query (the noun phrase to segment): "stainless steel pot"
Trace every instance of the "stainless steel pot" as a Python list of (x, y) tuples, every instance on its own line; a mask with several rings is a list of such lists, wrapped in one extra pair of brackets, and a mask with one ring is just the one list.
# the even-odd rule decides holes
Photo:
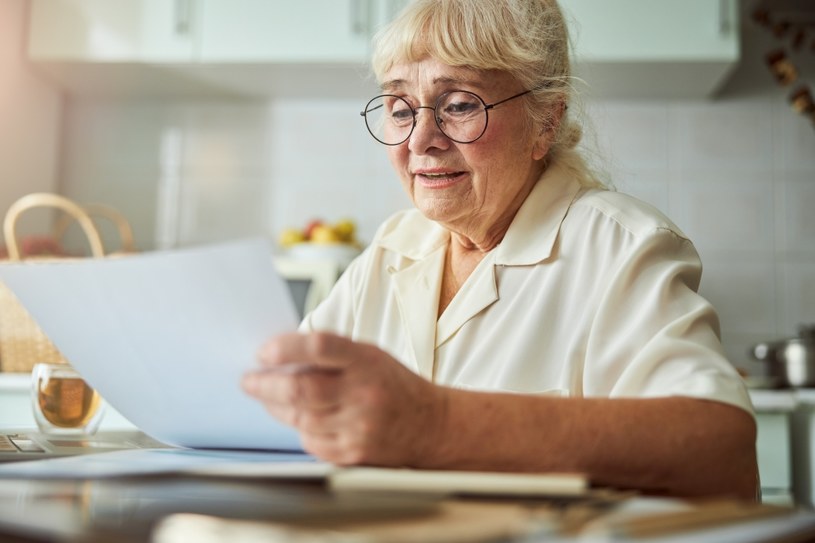
[(802, 325), (799, 329), (799, 336), (778, 341), (756, 344), (752, 349), (752, 355), (755, 359), (767, 363), (768, 376), (775, 380), (778, 386), (785, 387), (815, 387), (815, 325)]

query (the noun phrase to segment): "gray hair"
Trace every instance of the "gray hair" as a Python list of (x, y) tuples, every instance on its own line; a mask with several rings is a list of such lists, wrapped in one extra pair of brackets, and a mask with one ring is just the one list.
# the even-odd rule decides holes
[(478, 70), (498, 70), (511, 74), (524, 88), (532, 91), (525, 102), (530, 127), (555, 128), (555, 133), (547, 158), (550, 163), (556, 162), (569, 169), (583, 186), (602, 186), (576, 148), (582, 137), (582, 128), (573, 118), (573, 109), (568, 107), (573, 100), (569, 37), (566, 22), (556, 0), (414, 0), (388, 25), (375, 36), (372, 63), (374, 73), (379, 82), (395, 63), (414, 62), (429, 56), (451, 66), (464, 66)]

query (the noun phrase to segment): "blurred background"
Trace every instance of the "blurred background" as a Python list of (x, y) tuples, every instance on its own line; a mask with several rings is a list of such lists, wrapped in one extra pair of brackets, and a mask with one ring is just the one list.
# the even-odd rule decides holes
[[(139, 250), (161, 249), (256, 235), (277, 239), (286, 228), (303, 228), (310, 220), (354, 220), (360, 242), (369, 241), (379, 223), (394, 211), (411, 206), (386, 160), (384, 149), (370, 138), (358, 113), (376, 90), (366, 63), (371, 35), (401, 7), (405, 0), (316, 0), (286, 3), (257, 0), (1, 0), (0, 13), (0, 211), (28, 192), (56, 192), (82, 202), (99, 202), (115, 207), (129, 219)], [(696, 243), (705, 266), (701, 289), (720, 312), (724, 344), (733, 363), (757, 375), (764, 369), (746, 356), (750, 344), (795, 334), (799, 324), (815, 322), (815, 115), (810, 90), (815, 78), (815, 1), (687, 0), (561, 0), (571, 23), (582, 104), (588, 120), (585, 147), (618, 189), (649, 201), (670, 216)], [(44, 218), (34, 213), (20, 224), (22, 233), (44, 231)]]

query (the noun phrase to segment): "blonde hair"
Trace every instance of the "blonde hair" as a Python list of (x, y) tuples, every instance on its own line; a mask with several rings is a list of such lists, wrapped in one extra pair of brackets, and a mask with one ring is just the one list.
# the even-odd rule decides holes
[[(569, 170), (583, 186), (600, 187), (604, 184), (593, 174), (577, 147), (582, 137), (582, 128), (574, 119), (574, 108), (569, 106), (573, 99), (569, 36), (565, 20), (556, 0), (414, 0), (388, 25), (375, 36), (372, 63), (374, 73), (379, 82), (395, 63), (414, 62), (429, 56), (451, 66), (464, 66), (478, 70), (499, 70), (510, 74), (526, 89), (532, 90), (526, 102), (530, 127), (554, 127), (556, 131), (546, 160), (550, 163), (556, 162)], [(562, 108), (563, 114), (558, 125), (555, 117)]]

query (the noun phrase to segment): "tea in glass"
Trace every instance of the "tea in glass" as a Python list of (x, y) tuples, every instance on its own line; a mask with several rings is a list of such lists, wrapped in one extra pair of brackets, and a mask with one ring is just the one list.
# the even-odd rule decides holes
[(65, 364), (40, 363), (35, 365), (32, 374), (32, 397), (35, 419), (41, 432), (46, 434), (67, 435), (85, 435), (94, 433), (100, 424), (104, 408), (103, 401), (99, 394), (83, 380), (73, 368)]

